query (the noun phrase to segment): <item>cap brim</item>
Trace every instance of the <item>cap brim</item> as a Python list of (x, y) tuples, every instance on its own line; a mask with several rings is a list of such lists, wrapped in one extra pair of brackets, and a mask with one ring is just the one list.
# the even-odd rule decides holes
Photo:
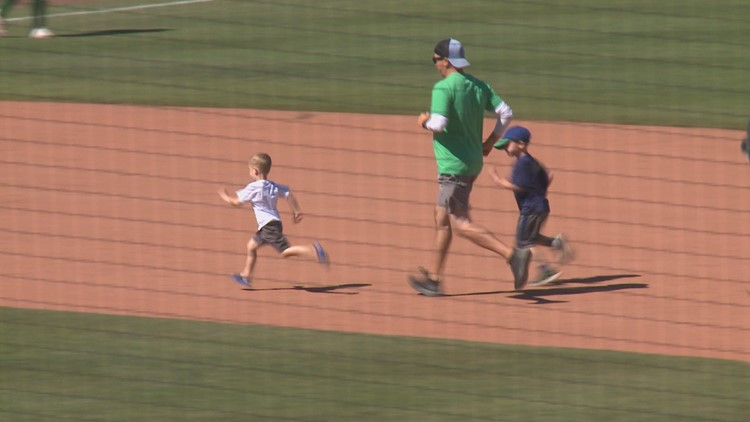
[(494, 148), (497, 149), (506, 149), (511, 140), (508, 139), (501, 139), (494, 144)]
[(470, 66), (470, 62), (464, 58), (448, 58), (448, 60), (454, 68), (462, 68)]

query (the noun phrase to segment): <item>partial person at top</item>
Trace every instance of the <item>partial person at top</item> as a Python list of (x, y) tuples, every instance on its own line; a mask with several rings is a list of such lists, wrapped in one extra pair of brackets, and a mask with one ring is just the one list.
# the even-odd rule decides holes
[(742, 140), (741, 145), (741, 150), (745, 156), (749, 163), (750, 161), (750, 121), (748, 121), (745, 138)]
[[(46, 27), (46, 20), (47, 0), (31, 0), (32, 22), (32, 27), (29, 33), (29, 37), (39, 39), (51, 37), (55, 35)], [(17, 0), (1, 0), (0, 9), (0, 36), (7, 36), (6, 19), (10, 11)]]

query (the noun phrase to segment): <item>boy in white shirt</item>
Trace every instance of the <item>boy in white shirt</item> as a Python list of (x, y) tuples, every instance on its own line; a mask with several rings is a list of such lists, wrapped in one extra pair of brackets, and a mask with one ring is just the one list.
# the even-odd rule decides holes
[(233, 280), (245, 287), (250, 287), (254, 268), (257, 258), (257, 249), (266, 244), (270, 244), (285, 258), (295, 256), (305, 257), (316, 260), (325, 265), (329, 264), (328, 254), (316, 240), (312, 245), (298, 246), (292, 246), (284, 235), (280, 214), (277, 207), (278, 197), (285, 198), (289, 204), (292, 211), (294, 224), (300, 222), (303, 217), (301, 210), (289, 187), (274, 182), (267, 179), (272, 164), (271, 157), (264, 153), (257, 153), (249, 159), (249, 173), (252, 181), (246, 186), (232, 195), (224, 188), (219, 190), (219, 196), (226, 202), (235, 207), (240, 207), (248, 203), (252, 205), (258, 225), (258, 230), (247, 244), (247, 256), (244, 268), (240, 273), (232, 274)]

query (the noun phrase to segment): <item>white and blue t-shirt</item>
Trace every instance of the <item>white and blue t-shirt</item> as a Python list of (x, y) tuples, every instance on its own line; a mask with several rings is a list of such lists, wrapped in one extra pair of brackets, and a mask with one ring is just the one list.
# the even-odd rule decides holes
[(259, 229), (272, 221), (282, 221), (277, 206), (279, 196), (286, 199), (290, 192), (290, 187), (267, 180), (258, 180), (250, 183), (242, 189), (236, 192), (238, 199), (243, 203), (251, 203), (255, 214)]

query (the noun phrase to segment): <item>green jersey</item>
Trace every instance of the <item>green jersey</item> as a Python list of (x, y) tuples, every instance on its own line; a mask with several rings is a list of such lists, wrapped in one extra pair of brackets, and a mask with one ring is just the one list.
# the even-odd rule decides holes
[(455, 72), (435, 84), (432, 92), (431, 107), (430, 113), (441, 115), (448, 119), (447, 127), (441, 132), (434, 134), (433, 145), (439, 173), (471, 176), (478, 175), (481, 171), (483, 163), (483, 126), (484, 112), (489, 111), (493, 112), (503, 101), (488, 84), (468, 74)]

